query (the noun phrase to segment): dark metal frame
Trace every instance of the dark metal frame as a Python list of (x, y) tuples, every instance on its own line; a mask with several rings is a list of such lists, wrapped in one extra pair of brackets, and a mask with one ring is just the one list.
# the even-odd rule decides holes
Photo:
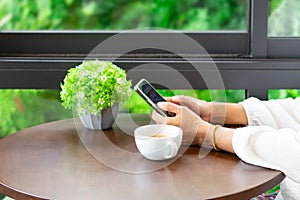
[[(249, 0), (249, 30), (245, 32), (241, 31), (213, 32), (182, 32), (199, 42), (211, 55), (219, 55), (214, 60), (223, 78), (226, 89), (246, 89), (246, 96), (256, 96), (262, 99), (268, 99), (268, 89), (295, 89), (300, 88), (300, 61), (299, 57), (300, 51), (299, 38), (268, 38), (267, 34), (269, 0)], [(59, 89), (59, 85), (69, 68), (79, 64), (90, 51), (100, 42), (119, 32), (89, 32), (79, 31), (71, 32), (59, 31), (9, 32), (1, 31), (0, 36), (0, 88), (32, 88)], [(179, 59), (171, 58), (158, 50), (148, 49), (142, 49), (135, 52), (133, 57), (116, 60), (117, 64), (128, 70), (141, 64), (150, 63), (149, 68), (143, 71), (139, 76), (157, 76), (164, 80), (168, 75), (168, 71), (151, 69), (151, 63), (161, 63), (169, 66), (188, 77), (194, 89), (206, 89), (205, 83), (195, 75), (195, 70), (191, 68), (189, 63)], [(178, 47), (180, 53), (192, 55), (193, 62), (204, 65), (203, 71), (212, 71), (215, 69), (205, 68), (205, 63), (197, 53), (187, 48)], [(168, 37), (166, 33), (154, 31), (132, 33), (146, 39), (150, 35), (156, 34), (160, 37)], [(173, 81), (172, 88), (183, 89), (179, 82)], [(139, 77), (130, 77), (135, 82)], [(213, 89), (223, 89), (221, 88), (209, 88)], [(115, 53), (112, 49), (111, 54)]]
[[(65, 31), (19, 31), (2, 31), (0, 34), (0, 55), (5, 57), (18, 56), (33, 56), (40, 55), (38, 56), (67, 57), (85, 57), (98, 44), (120, 32), (114, 31), (107, 32), (105, 31), (93, 31), (89, 32), (83, 31), (75, 31), (71, 32)], [(245, 31), (225, 31), (221, 32), (182, 32), (202, 45), (209, 54), (245, 55), (249, 54), (248, 39), (248, 33)], [(154, 31), (140, 31), (138, 32), (129, 32), (131, 37), (141, 38), (148, 41), (154, 35), (159, 38), (167, 39), (175, 33)], [(193, 50), (182, 46), (178, 46), (178, 53), (196, 54), (199, 52), (193, 52)], [(142, 49), (136, 52), (141, 54), (156, 53), (162, 53), (158, 50)], [(112, 48), (111, 52), (107, 51), (107, 53), (112, 54), (117, 53)], [(121, 33), (126, 35), (126, 32)]]

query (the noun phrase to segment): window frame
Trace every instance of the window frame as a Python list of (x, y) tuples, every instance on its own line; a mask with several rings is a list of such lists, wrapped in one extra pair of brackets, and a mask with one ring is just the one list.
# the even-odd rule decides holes
[[(7, 57), (14, 56), (34, 56), (38, 55), (43, 56), (58, 56), (62, 57), (75, 56), (86, 56), (97, 44), (123, 31), (2, 31), (0, 34), (0, 55)], [(248, 33), (245, 31), (217, 31), (195, 32), (182, 31), (181, 33), (185, 34), (193, 39), (203, 46), (209, 54), (223, 54), (246, 55), (248, 54)], [(137, 36), (146, 40), (151, 35), (157, 35), (157, 37), (167, 37), (174, 33), (167, 32), (167, 33), (155, 31), (140, 31), (138, 32), (123, 33), (125, 34), (129, 34), (133, 37)], [(193, 54), (197, 54), (197, 52), (193, 52), (188, 49), (181, 49), (184, 47), (180, 46), (178, 48), (178, 52)], [(147, 49), (142, 49), (137, 52), (142, 54), (149, 53), (161, 53), (157, 50), (149, 52)], [(109, 52), (112, 54), (115, 52)]]
[(253, 58), (259, 58), (280, 59), (299, 59), (300, 55), (300, 37), (269, 37), (268, 35), (269, 11), (270, 7), (269, 0), (254, 0), (250, 1), (251, 13), (251, 20), (250, 24), (251, 36), (251, 54)]

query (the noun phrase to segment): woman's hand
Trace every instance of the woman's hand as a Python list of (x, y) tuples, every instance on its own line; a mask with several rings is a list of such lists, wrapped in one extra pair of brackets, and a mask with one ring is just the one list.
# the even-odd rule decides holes
[(161, 102), (157, 104), (161, 109), (167, 111), (175, 113), (177, 115), (174, 117), (164, 117), (154, 111), (152, 115), (153, 120), (155, 120), (157, 124), (158, 123), (172, 125), (180, 127), (183, 131), (183, 144), (189, 144), (187, 145), (193, 144), (193, 145), (197, 144), (201, 144), (204, 140), (209, 128), (209, 123), (208, 123), (204, 121), (196, 114), (188, 108), (185, 106), (177, 105), (173, 103), (169, 102)]
[(188, 108), (201, 117), (204, 121), (215, 124), (241, 125), (243, 126), (248, 125), (248, 121), (246, 113), (242, 105), (241, 104), (233, 103), (212, 102), (208, 102), (191, 97), (187, 96), (176, 96), (172, 97), (166, 98), (167, 101), (180, 105), (188, 107)]
[[(157, 123), (173, 125), (180, 127), (183, 131), (183, 144), (189, 145), (193, 144), (194, 145), (200, 145), (204, 143), (208, 145), (212, 145), (211, 135), (209, 133), (210, 129), (212, 129), (213, 125), (203, 120), (195, 113), (185, 106), (181, 106), (170, 102), (162, 102), (157, 104), (163, 110), (175, 113), (177, 115), (174, 117), (164, 117), (157, 113), (158, 112), (153, 111), (152, 117)], [(217, 134), (215, 138), (215, 144), (217, 148), (233, 153), (234, 151), (232, 144), (232, 140), (234, 129), (224, 128), (225, 127), (220, 127)]]
[(212, 107), (211, 109), (211, 104), (203, 100), (201, 100), (188, 96), (176, 96), (167, 98), (165, 99), (169, 102), (170, 102), (174, 103), (178, 105), (186, 106), (187, 107), (196, 114), (201, 117), (204, 121), (209, 122), (210, 122), (211, 118), (211, 113)]

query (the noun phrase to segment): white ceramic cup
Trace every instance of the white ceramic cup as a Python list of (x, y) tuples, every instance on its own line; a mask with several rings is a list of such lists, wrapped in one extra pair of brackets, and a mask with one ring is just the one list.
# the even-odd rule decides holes
[[(170, 125), (158, 124), (150, 124), (152, 125), (147, 125), (136, 128), (134, 131), (135, 142), (138, 149), (143, 156), (151, 160), (164, 160), (172, 158), (176, 156), (180, 147), (182, 140), (182, 129), (178, 127)], [(165, 136), (163, 137), (153, 137), (153, 135), (158, 135), (156, 134)]]

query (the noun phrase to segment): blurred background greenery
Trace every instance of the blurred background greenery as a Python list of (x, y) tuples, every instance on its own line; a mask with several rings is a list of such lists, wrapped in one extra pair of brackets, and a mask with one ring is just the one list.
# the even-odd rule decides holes
[(184, 30), (246, 30), (247, 26), (247, 0), (183, 0), (181, 1), (175, 0), (77, 0), (0, 0), (0, 28), (3, 30), (119, 30), (151, 27), (155, 27)]

